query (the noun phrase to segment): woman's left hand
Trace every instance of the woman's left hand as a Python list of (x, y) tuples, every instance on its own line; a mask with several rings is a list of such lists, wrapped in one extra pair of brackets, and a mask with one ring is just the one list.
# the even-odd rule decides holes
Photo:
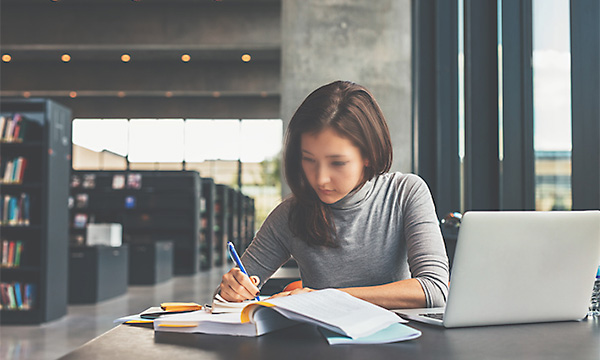
[(303, 288), (295, 289), (291, 291), (286, 291), (275, 294), (266, 300), (279, 297), (283, 297), (293, 295), (311, 292), (316, 290), (309, 288)]

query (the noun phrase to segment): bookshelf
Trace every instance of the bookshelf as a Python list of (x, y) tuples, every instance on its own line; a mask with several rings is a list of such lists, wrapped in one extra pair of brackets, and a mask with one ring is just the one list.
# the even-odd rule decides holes
[(213, 246), (214, 266), (221, 266), (227, 263), (227, 247), (226, 245), (229, 240), (228, 219), (229, 187), (222, 184), (217, 184), (216, 187), (215, 212), (215, 237)]
[(216, 188), (216, 184), (212, 178), (202, 178), (202, 189), (201, 220), (202, 226), (200, 251), (200, 269), (205, 270), (209, 269), (214, 265), (213, 247), (215, 236), (215, 210)]
[(246, 195), (241, 194), (240, 197), (241, 204), (240, 208), (241, 210), (240, 233), (241, 249), (245, 250), (253, 239), (254, 238), (255, 218), (255, 208), (254, 199)]
[(36, 324), (57, 319), (66, 314), (67, 297), (68, 229), (68, 214), (66, 205), (68, 197), (68, 182), (71, 165), (71, 111), (58, 103), (45, 99), (5, 99), (0, 100), (0, 114), (4, 119), (1, 129), (0, 197), (1, 201), (0, 250), (2, 254), (2, 267), (0, 271), (0, 297), (1, 303), (0, 318), (1, 324)]
[[(239, 210), (239, 206), (240, 192), (233, 188), (228, 188), (228, 209), (227, 213), (228, 229), (228, 235), (229, 241), (231, 241), (237, 249), (241, 249), (241, 245), (239, 233), (239, 223), (238, 219), (240, 214)], [(231, 262), (231, 260), (228, 256), (229, 261)]]
[(200, 267), (199, 251), (202, 241), (201, 212), (201, 201), (202, 185), (198, 172), (194, 171), (73, 171), (71, 178), (70, 223), (70, 242), (74, 245), (85, 245), (86, 225), (90, 223), (120, 223), (123, 227), (123, 242), (129, 244), (150, 244), (160, 241), (173, 241), (173, 274), (178, 275), (195, 274)]

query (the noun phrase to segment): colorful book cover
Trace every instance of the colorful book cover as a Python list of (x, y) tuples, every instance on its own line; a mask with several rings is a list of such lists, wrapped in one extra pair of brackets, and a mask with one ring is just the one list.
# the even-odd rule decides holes
[(2, 261), (1, 265), (3, 266), (7, 266), (8, 264), (8, 257), (9, 241), (7, 240), (3, 240), (2, 245)]
[(18, 175), (20, 171), (20, 167), (22, 163), (21, 161), (22, 157), (18, 157), (13, 160), (13, 165), (11, 177), (10, 181), (14, 183), (14, 182), (18, 182)]
[(24, 141), (26, 133), (28, 126), (28, 120), (27, 122), (24, 118), (21, 122), (20, 127), (20, 132), (18, 136), (18, 141), (20, 142)]
[(0, 116), (0, 139), (4, 140), (4, 131), (6, 124), (6, 118), (2, 116), (1, 118)]
[(9, 214), (8, 221), (9, 225), (13, 226), (17, 225), (18, 207), (17, 203), (17, 199), (14, 197), (10, 197), (9, 206)]
[(8, 254), (7, 265), (8, 267), (12, 267), (13, 266), (15, 251), (15, 243), (14, 241), (10, 241), (9, 244), (9, 249)]
[(89, 199), (89, 195), (86, 193), (81, 193), (76, 195), (76, 207), (79, 208), (86, 208), (88, 207)]
[(123, 174), (115, 174), (114, 176), (113, 174), (112, 185), (112, 189), (123, 189), (125, 186), (125, 175)]
[(17, 174), (18, 178), (17, 179), (18, 182), (23, 182), (25, 178), (25, 172), (27, 165), (27, 159), (23, 157), (21, 157), (21, 165)]
[(87, 224), (88, 218), (87, 214), (79, 213), (78, 213), (74, 215), (74, 221), (73, 226), (76, 228), (85, 228)]
[(14, 290), (14, 286), (11, 284), (7, 284), (8, 292), (9, 303), (8, 308), (11, 309), (15, 309), (17, 308), (16, 304), (16, 300)]
[(6, 288), (7, 284), (5, 283), (0, 283), (0, 304), (2, 304), (2, 308), (8, 309), (9, 299), (8, 300), (7, 286)]
[(13, 132), (14, 122), (14, 118), (8, 118), (7, 120), (6, 129), (3, 138), (4, 141), (9, 142), (11, 138), (12, 130)]
[(21, 286), (19, 282), (15, 282), (14, 284), (14, 288), (15, 296), (16, 307), (21, 310), (23, 309), (23, 299), (21, 290)]
[(24, 197), (23, 204), (23, 214), (22, 214), (24, 225), (29, 226), (30, 224), (30, 198), (29, 194), (23, 192), (22, 196)]
[(35, 304), (36, 289), (35, 284), (26, 284), (25, 287), (25, 295), (24, 310), (28, 310), (34, 308)]
[(83, 180), (82, 187), (87, 189), (91, 189), (95, 188), (95, 181), (96, 177), (95, 174), (84, 174), (83, 176)]
[(17, 241), (16, 244), (16, 250), (14, 264), (15, 267), (19, 267), (21, 264), (21, 260), (23, 249), (23, 242), (21, 241)]
[(139, 173), (129, 173), (127, 177), (127, 188), (132, 189), (141, 189), (142, 185), (142, 175)]
[(74, 174), (72, 175), (71, 176), (71, 182), (70, 187), (73, 188), (78, 188), (81, 184), (81, 177), (78, 175)]
[(11, 177), (13, 169), (13, 160), (11, 160), (6, 163), (4, 175), (3, 180), (6, 183), (10, 183), (11, 181)]
[(4, 196), (3, 211), (3, 215), (2, 222), (3, 224), (7, 224), (8, 223), (9, 207), (10, 199), (11, 199), (10, 195), (6, 195)]
[(13, 134), (12, 139), (13, 142), (17, 142), (21, 140), (20, 135), (22, 125), (23, 121), (22, 122), (22, 117), (20, 114), (16, 114), (14, 115), (15, 125)]

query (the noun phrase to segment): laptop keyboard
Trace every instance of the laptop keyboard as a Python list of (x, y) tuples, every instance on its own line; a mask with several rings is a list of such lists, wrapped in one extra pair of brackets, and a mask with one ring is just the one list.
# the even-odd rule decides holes
[(423, 313), (425, 314), (420, 314), (418, 315), (422, 316), (438, 320), (443, 320), (443, 317), (444, 313)]

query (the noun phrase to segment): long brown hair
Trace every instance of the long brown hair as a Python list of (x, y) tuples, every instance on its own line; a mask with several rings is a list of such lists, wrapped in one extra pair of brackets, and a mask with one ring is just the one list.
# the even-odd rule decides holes
[(358, 188), (375, 176), (388, 172), (392, 163), (392, 146), (388, 127), (381, 109), (370, 92), (362, 86), (348, 81), (336, 81), (314, 90), (298, 108), (290, 121), (286, 132), (284, 150), (284, 171), (287, 182), (293, 194), (293, 201), (288, 221), (293, 234), (310, 245), (338, 246), (336, 239), (336, 230), (331, 215), (331, 210), (328, 205), (321, 202), (305, 176), (301, 162), (301, 136), (305, 133), (317, 133), (327, 128), (331, 128), (341, 136), (348, 139), (361, 150), (362, 156), (369, 161), (364, 170), (364, 177)]

